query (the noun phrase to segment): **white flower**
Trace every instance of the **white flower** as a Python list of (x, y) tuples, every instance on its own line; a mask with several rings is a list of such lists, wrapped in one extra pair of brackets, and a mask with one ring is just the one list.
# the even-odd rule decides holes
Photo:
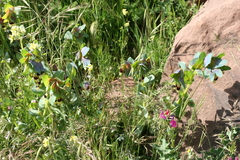
[(118, 138), (116, 139), (119, 141), (123, 141), (124, 139), (123, 135), (124, 137), (124, 134), (120, 134)]
[(81, 59), (81, 61), (83, 65), (84, 69), (88, 69), (86, 68), (89, 64), (90, 66), (90, 60), (86, 58), (85, 57), (88, 52), (90, 49), (89, 47), (84, 47), (80, 50), (82, 51), (77, 53), (75, 58), (77, 59)]

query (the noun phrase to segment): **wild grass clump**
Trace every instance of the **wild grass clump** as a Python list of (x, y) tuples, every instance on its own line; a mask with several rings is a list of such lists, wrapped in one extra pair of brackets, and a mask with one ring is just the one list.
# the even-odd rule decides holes
[[(190, 19), (199, 7), (195, 5), (190, 6), (185, 0), (151, 1), (125, 1), (121, 0), (116, 2), (107, 0), (101, 1), (92, 0), (74, 1), (50, 1), (42, 0), (38, 1), (18, 0), (13, 1), (3, 0), (0, 4), (2, 9), (0, 13), (0, 52), (1, 62), (0, 87), (1, 91), (0, 96), (0, 158), (5, 159), (178, 159), (184, 142), (191, 129), (193, 129), (195, 124), (194, 118), (180, 134), (179, 123), (185, 112), (184, 105), (180, 107), (181, 113), (176, 111), (172, 103), (171, 93), (167, 91), (169, 85), (157, 90), (163, 67), (176, 34)], [(132, 76), (136, 83), (136, 88), (132, 88), (135, 93), (131, 98), (127, 95), (118, 101), (106, 98), (106, 92), (110, 92), (111, 81), (122, 76)], [(224, 141), (224, 132), (220, 143), (226, 146), (223, 156), (234, 156), (236, 149), (232, 139), (237, 140), (238, 129), (227, 132), (227, 136), (232, 133), (228, 142)], [(186, 96), (180, 97), (181, 105), (186, 101)], [(190, 158), (196, 152), (186, 152)], [(165, 96), (159, 95), (163, 92)], [(175, 79), (180, 78), (175, 75)]]

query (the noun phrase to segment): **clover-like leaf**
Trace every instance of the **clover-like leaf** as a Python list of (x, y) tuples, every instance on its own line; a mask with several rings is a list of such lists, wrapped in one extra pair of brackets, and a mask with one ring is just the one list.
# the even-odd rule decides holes
[(183, 70), (179, 69), (172, 74), (169, 76), (172, 77), (175, 81), (176, 83), (180, 84), (184, 87), (185, 87), (184, 76)]
[(193, 72), (189, 70), (190, 71), (184, 71), (184, 82), (187, 84), (192, 84), (193, 80), (194, 80), (193, 77), (194, 77), (194, 73)]
[(151, 84), (155, 79), (155, 76), (153, 75), (149, 75), (151, 76), (148, 76), (144, 78), (144, 82), (143, 83), (147, 85)]
[(212, 58), (212, 54), (211, 53), (207, 55), (204, 60), (204, 67), (207, 67), (211, 62)]
[(131, 65), (132, 64), (134, 63), (134, 59), (131, 57), (130, 56), (127, 60), (127, 63), (128, 61)]
[(65, 75), (64, 71), (60, 70), (56, 71), (53, 75), (55, 75), (53, 76), (59, 79), (60, 80), (64, 80), (64, 73)]
[(204, 70), (204, 73), (205, 77), (209, 78), (211, 82), (212, 81), (213, 82), (215, 78), (215, 73), (213, 73), (211, 69), (207, 68)]
[(193, 59), (198, 58), (199, 58), (199, 57), (201, 53), (202, 52), (197, 52), (197, 54), (196, 52), (193, 58)]
[(179, 66), (183, 71), (187, 69), (186, 64), (185, 62), (179, 62), (178, 64)]
[(227, 64), (228, 61), (223, 59), (217, 58), (215, 58), (214, 61), (214, 68), (218, 68), (222, 67)]
[(220, 70), (222, 69), (215, 69), (214, 68), (213, 73), (215, 73), (217, 77), (222, 77), (223, 75), (222, 71)]
[(73, 36), (71, 32), (69, 31), (67, 31), (64, 36), (64, 39), (71, 39), (72, 41), (73, 37)]
[(189, 63), (189, 68), (192, 69), (194, 64), (197, 62), (198, 58), (193, 58)]
[(196, 53), (198, 55), (193, 57), (195, 57), (193, 61), (192, 61), (190, 65), (192, 69), (201, 69), (203, 67), (204, 63), (204, 58), (206, 57), (206, 53), (204, 52), (198, 53), (200, 52)]

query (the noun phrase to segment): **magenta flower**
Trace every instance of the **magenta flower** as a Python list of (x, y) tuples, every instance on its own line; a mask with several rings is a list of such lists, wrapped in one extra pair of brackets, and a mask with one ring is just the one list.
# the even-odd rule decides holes
[(163, 118), (162, 119), (170, 121), (169, 125), (170, 123), (170, 127), (176, 128), (177, 127), (177, 123), (174, 119), (174, 115), (170, 115), (170, 111), (167, 109), (165, 112), (163, 111), (160, 112), (159, 118)]
[(161, 111), (159, 117), (159, 118), (166, 119), (166, 117), (163, 111)]
[(171, 120), (170, 122), (170, 126), (174, 128), (178, 127), (177, 126), (177, 124), (175, 120)]
[[(234, 160), (238, 160), (240, 159), (237, 157), (236, 157), (235, 156)], [(232, 158), (227, 159), (229, 160), (233, 160)]]

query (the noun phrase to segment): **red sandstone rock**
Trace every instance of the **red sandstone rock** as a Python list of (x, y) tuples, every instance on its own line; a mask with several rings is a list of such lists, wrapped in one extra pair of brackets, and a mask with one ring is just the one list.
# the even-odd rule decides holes
[[(197, 90), (196, 94), (193, 96), (197, 103), (204, 97), (204, 101), (198, 114), (198, 118), (204, 122), (207, 121), (216, 121), (233, 115), (230, 111), (237, 100), (240, 99), (240, 0), (208, 0), (188, 24), (180, 30), (175, 39), (171, 53), (165, 66), (165, 74), (162, 79), (162, 81), (169, 80), (169, 75), (177, 70), (177, 63), (180, 61), (184, 61), (188, 63), (196, 52), (201, 51), (208, 53), (213, 53), (216, 55), (224, 52), (227, 55), (222, 58), (228, 60), (228, 64), (232, 69), (226, 72), (223, 77), (218, 79), (216, 83), (213, 83), (208, 80), (204, 80), (203, 82)], [(192, 88), (193, 90), (200, 79), (196, 78)]]

